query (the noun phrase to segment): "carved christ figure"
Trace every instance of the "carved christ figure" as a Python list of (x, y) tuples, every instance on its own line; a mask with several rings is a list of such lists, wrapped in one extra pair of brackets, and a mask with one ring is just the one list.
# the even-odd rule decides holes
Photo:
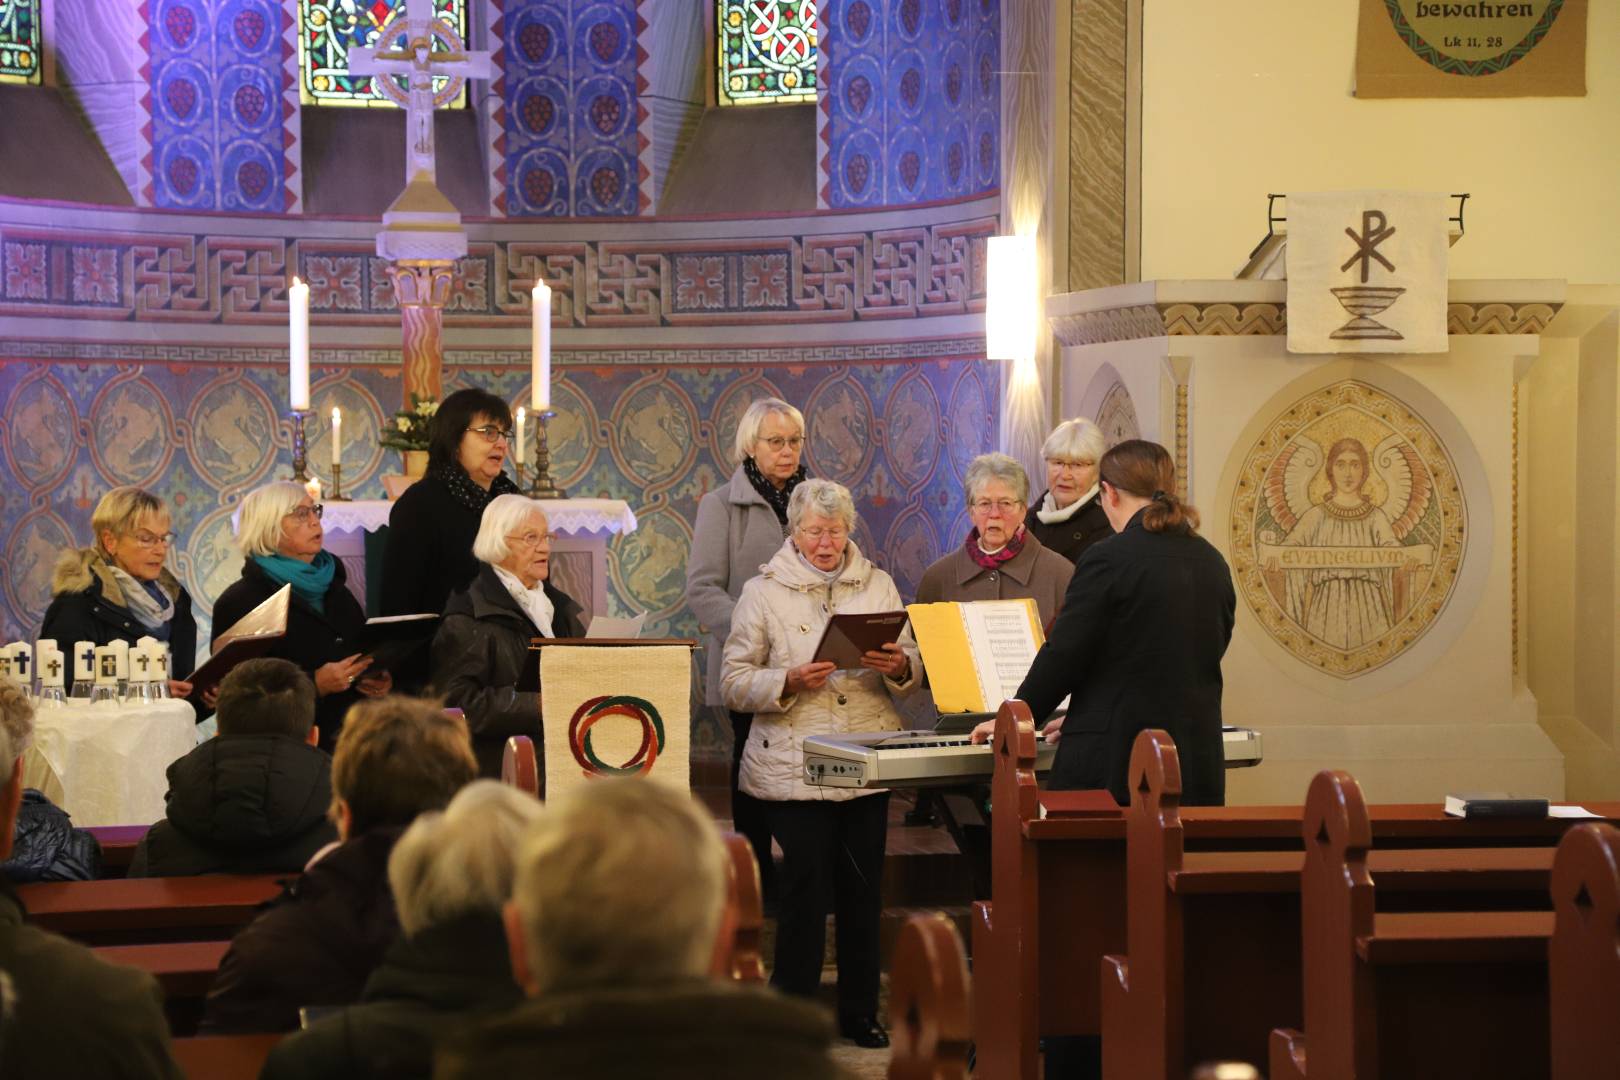
[(420, 172), (426, 172), (430, 179), (436, 179), (436, 165), (434, 139), (434, 114), (435, 110), (430, 37), (415, 38), (411, 44), (412, 57), (411, 70), (408, 77), (409, 93), (407, 109), (407, 120), (411, 133), (409, 155), (407, 166), (407, 183)]

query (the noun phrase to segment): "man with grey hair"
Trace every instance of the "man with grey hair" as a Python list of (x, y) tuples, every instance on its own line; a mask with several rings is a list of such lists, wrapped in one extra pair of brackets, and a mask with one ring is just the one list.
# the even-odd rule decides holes
[(721, 927), (728, 872), (725, 851), (711, 817), (689, 795), (641, 777), (595, 781), (546, 806), (521, 849), (512, 900), (504, 911), (513, 973), (531, 1000), (514, 1011), (445, 1043), (437, 1059), (438, 1080), (470, 1080), (475, 1077), (659, 1077), (668, 1080), (751, 1080), (767, 1073), (782, 1080), (828, 1080), (845, 1075), (829, 1057), (831, 1026), (819, 1008), (762, 989), (713, 979), (706, 974)]
[[(0, 1044), (0, 1077), (180, 1078), (180, 1072), (170, 1053), (167, 1023), (162, 1010), (162, 993), (152, 975), (102, 962), (88, 949), (25, 923), (23, 905), (7, 881), (0, 878), (0, 969), (10, 974), (13, 1002), (10, 1020)], [(9, 680), (0, 679), (0, 862), (9, 857), (22, 791), (22, 756), (33, 735), (33, 707), (22, 690)]]

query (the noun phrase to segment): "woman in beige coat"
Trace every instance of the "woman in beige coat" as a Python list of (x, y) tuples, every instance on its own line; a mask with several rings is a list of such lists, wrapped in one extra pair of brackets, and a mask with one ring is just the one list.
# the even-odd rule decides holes
[(909, 635), (864, 655), (861, 670), (837, 670), (831, 662), (811, 662), (830, 614), (900, 610), (903, 605), (892, 579), (866, 559), (849, 539), (856, 517), (849, 491), (832, 481), (808, 479), (796, 487), (788, 507), (789, 538), (740, 594), (725, 650), (720, 686), (728, 708), (755, 714), (741, 769), (741, 789), (764, 802), (772, 833), (785, 854), (778, 881), (778, 932), (772, 984), (787, 992), (811, 997), (820, 983), (827, 913), (837, 914), (838, 1008), (841, 1033), (863, 1047), (888, 1046), (887, 1034), (877, 1020), (881, 892), (888, 792), (809, 786), (803, 779), (803, 741), (806, 736), (899, 729), (901, 722), (890, 695), (908, 693), (920, 683), (920, 660)]

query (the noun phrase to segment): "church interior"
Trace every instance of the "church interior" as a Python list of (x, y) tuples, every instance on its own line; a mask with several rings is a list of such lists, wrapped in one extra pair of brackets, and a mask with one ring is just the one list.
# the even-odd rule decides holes
[[(1225, 773), (1224, 812), (1186, 805), (1187, 866), (1236, 834), (1241, 807), (1290, 808), (1288, 844), (1319, 821), (1324, 850), (1537, 850), (1483, 906), (1545, 915), (1556, 821), (1441, 840), (1387, 823), (1392, 812), (1479, 791), (1620, 815), (1620, 41), (1620, 5), (1604, 0), (1449, 5), (1369, 0), (0, 0), (0, 643), (42, 639), (63, 553), (93, 542), (92, 514), (109, 490), (132, 485), (162, 499), (172, 535), (164, 567), (190, 598), (199, 663), (222, 626), (215, 607), (242, 574), (246, 496), (277, 480), (304, 483), (363, 614), (380, 616), (392, 503), (424, 467), (402, 415), (470, 387), (495, 395), (516, 419), (504, 468), (523, 492), (552, 485), (550, 581), (595, 617), (645, 620), (625, 637), (690, 643), (669, 678), (678, 728), (664, 762), (731, 828), (735, 726), (705, 675), (726, 643), (689, 603), (705, 499), (743, 474), (733, 449), (751, 403), (776, 397), (800, 410), (803, 475), (840, 484), (854, 503), (847, 540), (913, 605), (929, 568), (979, 535), (969, 467), (996, 452), (1024, 467), (1030, 509), (1048, 485), (1049, 433), (1074, 417), (1096, 424), (1107, 444), (1158, 443), (1174, 464), (1174, 491), (1231, 573), (1232, 609), (1216, 684), (1222, 722), (1258, 733), (1264, 756)], [(1262, 1075), (1377, 1076), (1381, 1041), (1330, 1043), (1310, 904), (1333, 905), (1308, 853), (1289, 890), (1209, 884), (1153, 891), (1121, 854), (1096, 941), (1075, 942), (1073, 985), (1029, 944), (1086, 881), (1044, 842), (1140, 844), (1137, 797), (1174, 817), (1182, 782), (1173, 745), (1129, 745), (1132, 807), (1115, 831), (1001, 770), (1036, 745), (1004, 714), (986, 801), (999, 920), (973, 908), (967, 850), (926, 787), (894, 790), (883, 878), (884, 1017), (895, 1050), (844, 1052), (852, 1075), (1019, 1077), (1049, 1076), (1186, 1077), (1204, 1060), (1242, 1057)], [(1479, 1008), (1533, 1047), (1539, 1071), (1448, 1075), (1614, 1076), (1560, 1062), (1559, 987), (1544, 959), (1479, 960), (1480, 978), (1540, 987)], [(1293, 933), (1275, 1022), (1224, 1040), (1225, 1014), (1196, 1006), (1253, 982), (1256, 1014), (1278, 980), (1205, 936)], [(1380, 299), (1318, 287), (1324, 334), (1307, 338), (1305, 267), (1320, 235), (1327, 279), (1400, 278)], [(570, 744), (562, 697), (535, 729), (546, 777)], [(1391, 908), (1441, 884), (1395, 858)], [(1000, 889), (1014, 849), (1027, 865), (1017, 932)], [(898, 1014), (900, 959), (935, 980)], [(144, 782), (161, 815), (165, 765), (192, 750), (189, 729)], [(1337, 206), (1344, 192), (1364, 232), (1312, 224)], [(642, 694), (635, 674), (612, 667), (596, 694)], [(1412, 1050), (1382, 1075), (1443, 1075)], [(930, 701), (898, 704), (906, 728), (932, 727)], [(767, 882), (763, 954), (770, 969), (778, 900)], [(901, 926), (921, 910), (943, 910), (952, 932)], [(1275, 817), (1246, 845), (1282, 857)], [(1358, 981), (1355, 1015), (1394, 1007)], [(1613, 1031), (1578, 1052), (1620, 1063)], [(78, 825), (151, 825), (76, 809)], [(1620, 963), (1595, 999), (1620, 1009)], [(938, 954), (971, 956), (971, 1009), (957, 967)], [(1172, 973), (1157, 984), (1139, 961), (1168, 956)], [(1501, 23), (1506, 44), (1467, 37)]]

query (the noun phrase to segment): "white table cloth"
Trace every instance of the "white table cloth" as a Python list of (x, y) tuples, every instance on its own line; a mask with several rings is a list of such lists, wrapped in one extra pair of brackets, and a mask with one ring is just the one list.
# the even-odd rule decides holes
[[(594, 533), (624, 534), (635, 531), (637, 520), (628, 503), (622, 500), (595, 498), (568, 498), (543, 501), (551, 532), (571, 534)], [(394, 502), (387, 500), (355, 500), (342, 502), (325, 501), (322, 522), (327, 533), (370, 532), (387, 525)]]
[(167, 766), (197, 746), (198, 736), (195, 711), (190, 703), (177, 700), (143, 705), (117, 706), (102, 704), (74, 703), (60, 708), (46, 707), (36, 710), (34, 741), (24, 757), (24, 785), (38, 788), (70, 814), (76, 827), (150, 824), (164, 818)]

